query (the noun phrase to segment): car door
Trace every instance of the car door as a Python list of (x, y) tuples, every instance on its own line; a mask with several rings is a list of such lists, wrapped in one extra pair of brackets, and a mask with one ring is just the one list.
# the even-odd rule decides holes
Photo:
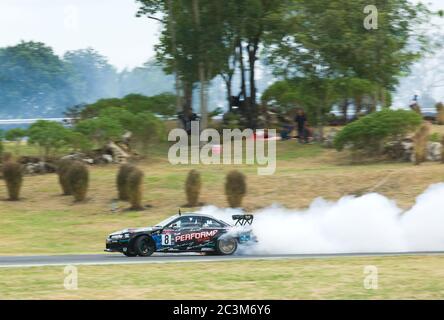
[(216, 239), (221, 235), (226, 232), (226, 227), (220, 222), (210, 217), (203, 217), (202, 220), (201, 238), (200, 241), (201, 245), (205, 247), (211, 247), (211, 243), (212, 244), (214, 245), (215, 239)]
[(161, 244), (163, 249), (180, 250), (180, 251), (191, 250), (195, 247), (195, 242), (196, 234), (200, 232), (202, 224), (202, 219), (198, 216), (183, 216), (174, 221), (163, 230), (161, 236)]

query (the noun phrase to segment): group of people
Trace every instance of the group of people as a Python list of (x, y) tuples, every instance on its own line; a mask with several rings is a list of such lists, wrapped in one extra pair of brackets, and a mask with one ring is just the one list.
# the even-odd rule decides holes
[(308, 143), (311, 134), (311, 130), (308, 126), (308, 120), (305, 111), (299, 108), (293, 122), (287, 121), (285, 122), (281, 131), (281, 139), (286, 140), (293, 138), (290, 136), (296, 125), (297, 137), (300, 143)]

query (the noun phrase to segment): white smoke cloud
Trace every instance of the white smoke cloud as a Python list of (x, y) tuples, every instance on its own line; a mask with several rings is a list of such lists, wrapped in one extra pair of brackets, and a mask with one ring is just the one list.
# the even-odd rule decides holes
[[(411, 209), (404, 211), (397, 206), (396, 202), (376, 193), (369, 194), (359, 197), (347, 196), (336, 202), (327, 201), (320, 198), (313, 201), (309, 208), (305, 210), (292, 210), (276, 205), (254, 212), (255, 218), (252, 228), (259, 242), (247, 250), (241, 251), (247, 254), (295, 254), (318, 253), (355, 253), (384, 252), (429, 251), (444, 251), (444, 183), (433, 185), (417, 198), (416, 203)], [(215, 207), (204, 207), (201, 212), (232, 223), (231, 216), (240, 212), (232, 209), (219, 209)]]

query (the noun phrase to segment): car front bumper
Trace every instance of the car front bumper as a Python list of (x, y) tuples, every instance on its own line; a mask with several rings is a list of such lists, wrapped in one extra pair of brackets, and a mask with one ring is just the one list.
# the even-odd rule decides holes
[(127, 240), (107, 240), (106, 243), (106, 249), (103, 251), (108, 252), (118, 252), (123, 253), (128, 251), (129, 241)]

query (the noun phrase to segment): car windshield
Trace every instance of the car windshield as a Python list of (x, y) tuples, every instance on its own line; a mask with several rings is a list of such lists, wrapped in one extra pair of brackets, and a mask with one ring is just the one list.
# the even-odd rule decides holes
[(171, 217), (170, 217), (164, 220), (157, 224), (156, 223), (156, 227), (164, 227), (171, 223), (172, 221), (179, 217), (176, 215)]

